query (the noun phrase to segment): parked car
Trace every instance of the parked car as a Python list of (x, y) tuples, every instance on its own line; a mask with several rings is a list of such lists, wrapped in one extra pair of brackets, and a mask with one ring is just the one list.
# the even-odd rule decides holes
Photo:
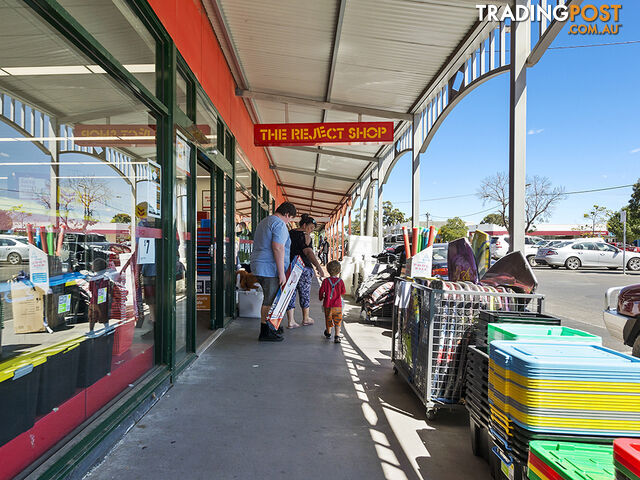
[[(640, 357), (640, 283), (625, 287), (616, 287), (608, 289), (605, 295), (605, 308), (603, 312), (603, 318), (606, 328), (613, 337), (621, 341), (626, 345), (632, 347), (632, 354), (637, 357)], [(617, 294), (617, 299), (613, 299)]]
[(617, 242), (611, 244), (617, 247), (617, 248), (632, 252), (636, 252), (640, 253), (640, 247), (634, 245), (628, 244), (625, 245), (621, 242)]
[(71, 266), (73, 270), (88, 270), (96, 272), (108, 269), (110, 261), (116, 267), (121, 265), (120, 258), (120, 254), (131, 253), (131, 249), (127, 246), (107, 241), (105, 235), (95, 234), (66, 233), (64, 243), (65, 248), (69, 250), (69, 255)]
[[(541, 249), (535, 259), (537, 263), (549, 266), (553, 268), (558, 268), (564, 265), (567, 269), (575, 270), (581, 267), (606, 267), (610, 269), (615, 269), (623, 266), (623, 252), (618, 248), (601, 241), (595, 241), (590, 239), (589, 241), (567, 241), (553, 248), (547, 248)], [(626, 252), (626, 265), (629, 270), (636, 271), (640, 270), (640, 254), (631, 252)]]
[(445, 280), (449, 279), (448, 278), (448, 243), (437, 243), (433, 245), (432, 264), (432, 275), (435, 277), (439, 277)]
[(0, 235), (0, 261), (5, 261), (12, 265), (18, 265), (29, 258), (29, 250), (28, 243), (26, 238), (13, 235)]
[[(510, 245), (508, 235), (499, 235), (490, 237), (490, 247), (491, 257), (495, 259), (499, 259), (508, 253)], [(544, 240), (539, 237), (529, 236), (525, 236), (525, 250), (524, 254), (531, 266), (536, 266), (535, 257), (538, 250), (538, 244)]]

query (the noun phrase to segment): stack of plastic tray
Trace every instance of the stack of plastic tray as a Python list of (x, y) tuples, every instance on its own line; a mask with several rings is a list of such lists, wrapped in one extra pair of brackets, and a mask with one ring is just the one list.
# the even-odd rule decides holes
[(595, 445), (571, 442), (533, 441), (530, 445), (530, 451), (528, 461), (528, 479), (536, 480), (614, 480), (613, 451), (612, 445)]
[(540, 313), (530, 312), (513, 312), (485, 310), (480, 310), (478, 318), (478, 322), (476, 328), (476, 346), (481, 347), (488, 347), (489, 343), (488, 336), (488, 325), (492, 323), (528, 324), (533, 325), (560, 325), (562, 321), (558, 318), (553, 316)]
[(37, 406), (39, 383), (42, 367), (46, 360), (46, 356), (22, 355), (0, 363), (0, 446), (11, 440), (15, 437), (31, 428), (34, 424)]
[(490, 350), (490, 403), (516, 424), (530, 431), (576, 435), (610, 436), (640, 435), (640, 359), (619, 353), (601, 346), (576, 343), (533, 343), (493, 341)]
[(481, 456), (488, 460), (489, 458), (489, 442), (488, 435), (490, 416), (490, 406), (488, 400), (488, 365), (489, 355), (487, 349), (470, 346), (468, 348), (465, 381), (465, 405), (469, 414), (472, 446), (473, 453), (477, 456)]
[(615, 476), (616, 480), (640, 480), (640, 439), (619, 438), (614, 441), (613, 450), (613, 457), (615, 472)]

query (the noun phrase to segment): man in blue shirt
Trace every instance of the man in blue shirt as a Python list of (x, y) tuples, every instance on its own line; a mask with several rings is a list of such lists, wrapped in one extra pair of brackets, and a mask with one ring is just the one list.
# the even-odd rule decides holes
[(276, 210), (274, 214), (261, 221), (256, 228), (254, 233), (253, 248), (251, 256), (251, 271), (256, 277), (262, 288), (264, 296), (261, 312), (261, 327), (259, 341), (281, 341), (285, 338), (278, 332), (272, 331), (266, 323), (268, 313), (280, 288), (286, 284), (286, 271), (290, 262), (290, 238), (287, 225), (296, 215), (296, 208), (291, 202), (284, 202)]

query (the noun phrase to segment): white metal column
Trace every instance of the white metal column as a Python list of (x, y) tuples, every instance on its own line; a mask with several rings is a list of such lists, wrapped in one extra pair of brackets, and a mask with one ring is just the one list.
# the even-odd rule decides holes
[(412, 210), (411, 208), (412, 216), (412, 227), (419, 227), (420, 218), (420, 152), (421, 142), (416, 141), (416, 133), (419, 130), (418, 125), (419, 115), (414, 115), (413, 126), (412, 149)]
[[(509, 219), (510, 251), (524, 251), (525, 241), (525, 200), (526, 178), (526, 99), (527, 95), (526, 78), (526, 63), (530, 50), (530, 22), (526, 20), (522, 22), (511, 21), (510, 64), (510, 115), (509, 138)], [(530, 5), (530, 0), (516, 0), (515, 5), (520, 6), (526, 6)]]
[(373, 180), (370, 180), (369, 187), (369, 191), (367, 197), (366, 223), (366, 236), (373, 236), (374, 226), (374, 203), (373, 184)]
[(378, 166), (378, 181), (378, 194), (377, 198), (378, 212), (377, 231), (378, 241), (378, 251), (382, 251), (384, 247), (383, 217), (383, 194), (382, 171), (380, 167), (382, 162), (380, 158)]

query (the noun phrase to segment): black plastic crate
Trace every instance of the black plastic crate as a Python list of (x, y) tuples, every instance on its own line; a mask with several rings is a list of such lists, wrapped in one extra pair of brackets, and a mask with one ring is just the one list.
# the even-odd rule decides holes
[(489, 462), (491, 453), (490, 444), (490, 438), (488, 432), (488, 428), (486, 424), (482, 422), (482, 420), (472, 414), (469, 414), (471, 445), (473, 454), (484, 459), (485, 461)]
[(39, 391), (36, 414), (41, 415), (49, 413), (52, 409), (59, 406), (75, 394), (80, 360), (81, 345), (47, 357), (47, 361), (42, 366), (42, 371), (40, 377)]
[(42, 369), (40, 365), (34, 367), (26, 366), (17, 369), (13, 377), (0, 382), (0, 446), (4, 444), (33, 427), (35, 420), (40, 376)]
[(86, 388), (108, 374), (111, 370), (112, 354), (115, 328), (107, 327), (97, 333), (93, 332), (87, 335), (87, 339), (80, 344), (79, 365), (77, 379), (77, 387)]

